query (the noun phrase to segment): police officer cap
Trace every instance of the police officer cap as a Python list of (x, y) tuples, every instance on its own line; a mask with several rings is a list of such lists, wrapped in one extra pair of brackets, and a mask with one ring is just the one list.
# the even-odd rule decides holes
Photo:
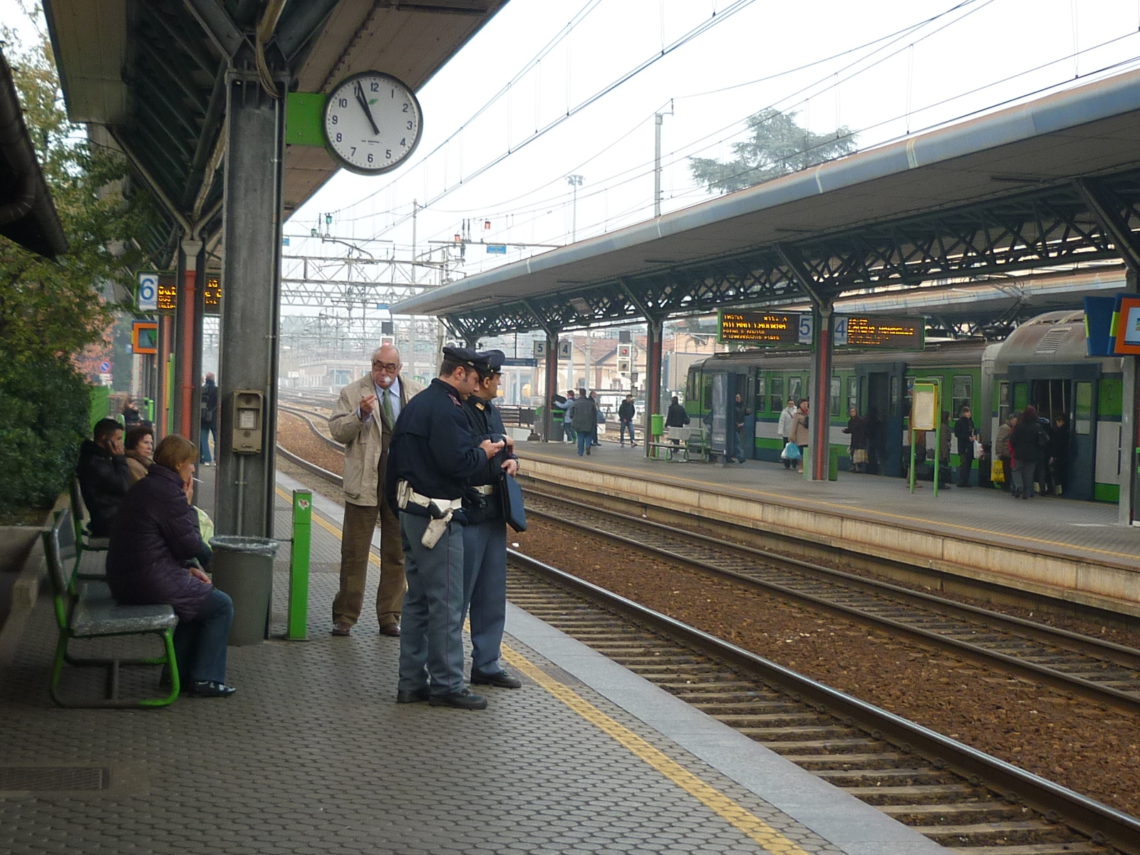
[(443, 356), (447, 359), (461, 365), (481, 371), (486, 370), (487, 364), (484, 355), (467, 348), (455, 347), (443, 347)]
[(497, 350), (489, 350), (475, 354), (486, 364), (486, 368), (479, 371), (482, 376), (488, 376), (492, 374), (501, 374), (505, 356), (504, 352)]

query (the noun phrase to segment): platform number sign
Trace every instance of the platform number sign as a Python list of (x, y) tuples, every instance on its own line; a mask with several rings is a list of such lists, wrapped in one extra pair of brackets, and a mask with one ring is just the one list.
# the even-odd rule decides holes
[(137, 303), (138, 310), (142, 312), (152, 312), (158, 309), (158, 274), (154, 272), (142, 272), (138, 274)]
[(810, 314), (800, 314), (798, 322), (798, 343), (802, 345), (813, 345), (813, 333), (814, 329), (813, 322), (813, 316)]

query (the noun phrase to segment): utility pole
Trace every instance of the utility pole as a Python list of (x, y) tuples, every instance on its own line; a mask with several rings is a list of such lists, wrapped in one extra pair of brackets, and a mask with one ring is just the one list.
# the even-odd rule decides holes
[(662, 192), (661, 187), (661, 138), (664, 115), (673, 115), (672, 98), (668, 114), (661, 112), (655, 113), (655, 133), (654, 204), (654, 217), (658, 219), (661, 215)]
[(572, 232), (571, 243), (576, 242), (576, 206), (577, 188), (583, 184), (583, 176), (579, 174), (567, 175), (567, 182), (572, 188)]

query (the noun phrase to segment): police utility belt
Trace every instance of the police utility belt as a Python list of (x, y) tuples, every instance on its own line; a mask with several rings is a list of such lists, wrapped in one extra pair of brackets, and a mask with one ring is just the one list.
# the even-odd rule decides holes
[(404, 510), (411, 504), (423, 509), (431, 520), (421, 539), (422, 546), (429, 549), (434, 547), (451, 522), (454, 512), (461, 508), (462, 500), (433, 498), (417, 493), (406, 480), (400, 479), (397, 485), (397, 504), (399, 509)]

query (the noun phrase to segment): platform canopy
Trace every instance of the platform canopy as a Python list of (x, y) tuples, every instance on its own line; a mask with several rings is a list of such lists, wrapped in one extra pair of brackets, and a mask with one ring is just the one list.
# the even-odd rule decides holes
[(11, 69), (0, 51), (0, 234), (32, 251), (52, 258), (66, 251), (67, 242), (26, 126)]
[(1133, 71), (830, 162), (649, 221), (517, 262), (405, 300), (394, 312), (439, 315), (458, 336), (469, 339), (543, 328), (548, 334), (591, 326), (710, 313), (723, 308), (788, 305), (810, 299), (822, 305), (842, 298), (1051, 267), (1113, 261), (1140, 268), (1135, 232), (1140, 224), (1140, 71)]
[[(131, 162), (136, 185), (160, 198), (159, 215), (141, 241), (159, 267), (168, 264), (187, 225), (208, 242), (221, 232), (226, 76), (230, 58), (246, 50), (272, 78), (287, 68), (293, 89), (304, 92), (326, 92), (345, 75), (372, 68), (393, 74), (417, 90), (508, 1), (504, 0), (177, 0), (134, 2), (125, 0), (43, 0), (70, 119), (109, 133), (110, 139), (99, 139), (122, 149)], [(322, 148), (290, 146), (286, 151), (281, 204), (287, 217), (332, 176), (338, 167)]]

